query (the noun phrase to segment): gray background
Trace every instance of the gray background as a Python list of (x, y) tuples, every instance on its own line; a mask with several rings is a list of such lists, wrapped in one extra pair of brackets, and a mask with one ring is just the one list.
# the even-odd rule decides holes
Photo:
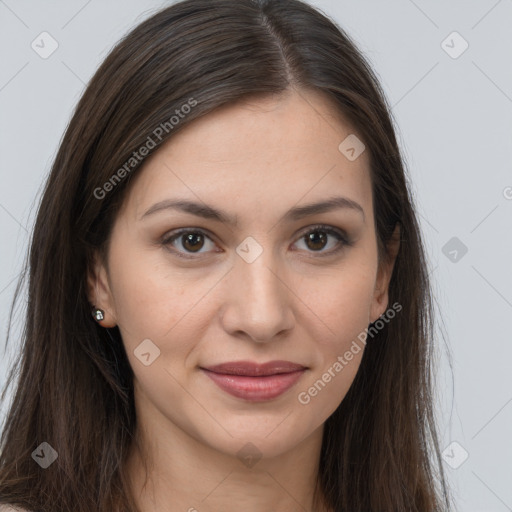
[[(373, 1), (320, 0), (311, 2), (333, 18), (353, 37), (373, 64), (389, 99), (408, 166), (427, 248), (439, 312), (439, 424), (447, 472), (461, 512), (512, 512), (512, 379), (510, 370), (512, 299), (512, 127), (512, 0), (460, 1), (395, 0), (384, 2)], [(9, 307), (26, 249), (38, 197), (71, 112), (86, 83), (112, 46), (127, 30), (166, 4), (160, 1), (30, 1), (0, 0), (0, 44), (2, 59), (0, 69), (0, 332), (0, 386), (4, 386), (7, 369), (18, 356), (16, 338), (4, 354), (3, 350)], [(60, 46), (48, 59), (42, 59), (30, 46), (43, 30), (49, 32)], [(464, 39), (470, 45), (461, 55)], [(453, 375), (449, 365), (449, 353), (453, 359)], [(455, 30), (463, 39), (449, 36)]]

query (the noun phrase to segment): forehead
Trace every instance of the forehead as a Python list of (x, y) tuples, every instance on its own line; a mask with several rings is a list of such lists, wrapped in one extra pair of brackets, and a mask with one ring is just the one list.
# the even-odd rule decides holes
[(353, 136), (354, 132), (331, 100), (323, 95), (312, 91), (292, 91), (282, 95), (250, 98), (220, 108), (190, 123), (165, 142), (147, 161), (139, 171), (128, 196), (125, 206), (138, 214), (155, 202), (178, 196), (210, 204), (239, 206), (243, 211), (261, 211), (262, 206), (271, 208), (323, 199), (328, 195), (342, 194), (366, 205), (365, 210), (371, 207), (371, 187), (368, 152), (364, 151), (357, 159), (351, 161), (340, 151), (339, 146), (348, 136)]

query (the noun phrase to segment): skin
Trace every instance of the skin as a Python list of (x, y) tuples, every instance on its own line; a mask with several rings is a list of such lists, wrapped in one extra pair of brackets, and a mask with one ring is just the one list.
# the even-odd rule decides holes
[[(104, 328), (118, 325), (135, 375), (134, 383), (139, 442), (148, 461), (148, 481), (146, 487), (140, 451), (133, 447), (127, 467), (137, 504), (143, 512), (273, 510), (284, 512), (311, 510), (324, 424), (346, 394), (358, 370), (363, 349), (306, 405), (299, 402), (298, 393), (306, 391), (347, 351), (360, 333), (387, 310), (389, 282), (398, 246), (390, 247), (391, 259), (379, 265), (367, 150), (351, 162), (337, 149), (341, 141), (354, 132), (325, 97), (316, 92), (291, 90), (282, 95), (248, 100), (224, 107), (191, 123), (158, 149), (147, 161), (132, 184), (114, 225), (105, 263), (99, 256), (89, 274), (90, 302), (105, 311)], [(250, 402), (226, 394), (198, 368), (235, 360), (269, 361), (285, 359), (308, 367), (298, 382), (281, 396), (264, 402)], [(205, 203), (239, 218), (236, 226), (167, 208), (141, 218), (155, 203), (177, 197)], [(290, 208), (323, 200), (339, 194), (359, 203), (365, 214), (346, 207), (288, 222), (281, 218)], [(353, 243), (333, 254), (340, 240), (328, 232), (325, 244), (308, 242), (303, 235), (318, 222), (345, 231)], [(250, 235), (264, 250), (256, 260), (248, 264), (235, 250)], [(159, 348), (161, 355), (146, 367), (133, 352), (147, 338)], [(188, 245), (181, 235), (166, 245), (161, 239), (180, 228), (200, 228), (206, 234)], [(250, 441), (262, 457), (251, 468), (242, 462), (236, 453)], [(180, 258), (172, 250), (192, 257)]]

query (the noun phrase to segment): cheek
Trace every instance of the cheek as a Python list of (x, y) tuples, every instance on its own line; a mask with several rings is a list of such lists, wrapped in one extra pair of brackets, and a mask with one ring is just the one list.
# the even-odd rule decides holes
[(302, 280), (300, 292), (309, 311), (310, 318), (309, 325), (320, 326), (315, 330), (311, 330), (310, 335), (313, 340), (314, 348), (318, 355), (317, 363), (310, 376), (299, 389), (298, 402), (306, 407), (306, 411), (314, 411), (313, 417), (326, 419), (339, 405), (351, 386), (359, 368), (365, 347), (364, 336), (367, 327), (374, 285), (374, 267), (369, 259), (367, 264), (359, 263), (346, 266), (336, 272), (330, 271), (324, 276)]
[(338, 347), (367, 327), (372, 303), (375, 283), (375, 269), (369, 261), (368, 264), (359, 263), (355, 265), (346, 264), (337, 269), (332, 269), (301, 280), (300, 286), (297, 290), (297, 295), (303, 300), (310, 312), (312, 320), (315, 316), (324, 327), (327, 336), (321, 336), (316, 339), (328, 346)]
[(118, 325), (127, 344), (139, 343), (146, 338), (155, 339), (159, 338), (163, 332), (170, 330), (183, 314), (182, 309), (186, 308), (185, 286), (181, 286), (179, 277), (170, 275), (168, 269), (149, 252), (139, 248), (134, 243), (130, 249), (128, 244), (119, 243), (116, 245), (112, 244), (113, 249), (111, 253), (110, 264), (112, 288), (114, 299), (114, 306)]
[[(212, 292), (219, 280), (219, 274), (211, 272), (201, 272), (196, 269), (179, 268), (173, 267), (162, 250), (132, 249), (128, 252), (119, 244), (111, 255), (111, 276), (117, 322), (127, 351), (133, 355), (133, 351), (144, 339), (149, 339), (161, 349), (161, 362), (168, 358), (173, 361), (183, 358), (192, 348), (195, 342), (209, 326), (208, 312)], [(123, 258), (123, 253), (130, 256)]]

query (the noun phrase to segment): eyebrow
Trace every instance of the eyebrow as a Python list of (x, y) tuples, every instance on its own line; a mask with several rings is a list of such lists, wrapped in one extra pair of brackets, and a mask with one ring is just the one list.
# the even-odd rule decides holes
[[(234, 226), (238, 225), (238, 217), (204, 204), (184, 199), (168, 199), (159, 202), (150, 207), (141, 217), (141, 220), (153, 214), (166, 210), (176, 210), (191, 214), (200, 217), (213, 220)], [(296, 221), (311, 215), (324, 213), (339, 209), (347, 209), (361, 213), (364, 222), (365, 220), (365, 212), (361, 205), (355, 201), (346, 197), (340, 196), (335, 196), (323, 201), (308, 204), (294, 207), (284, 214), (281, 220), (286, 221)]]

